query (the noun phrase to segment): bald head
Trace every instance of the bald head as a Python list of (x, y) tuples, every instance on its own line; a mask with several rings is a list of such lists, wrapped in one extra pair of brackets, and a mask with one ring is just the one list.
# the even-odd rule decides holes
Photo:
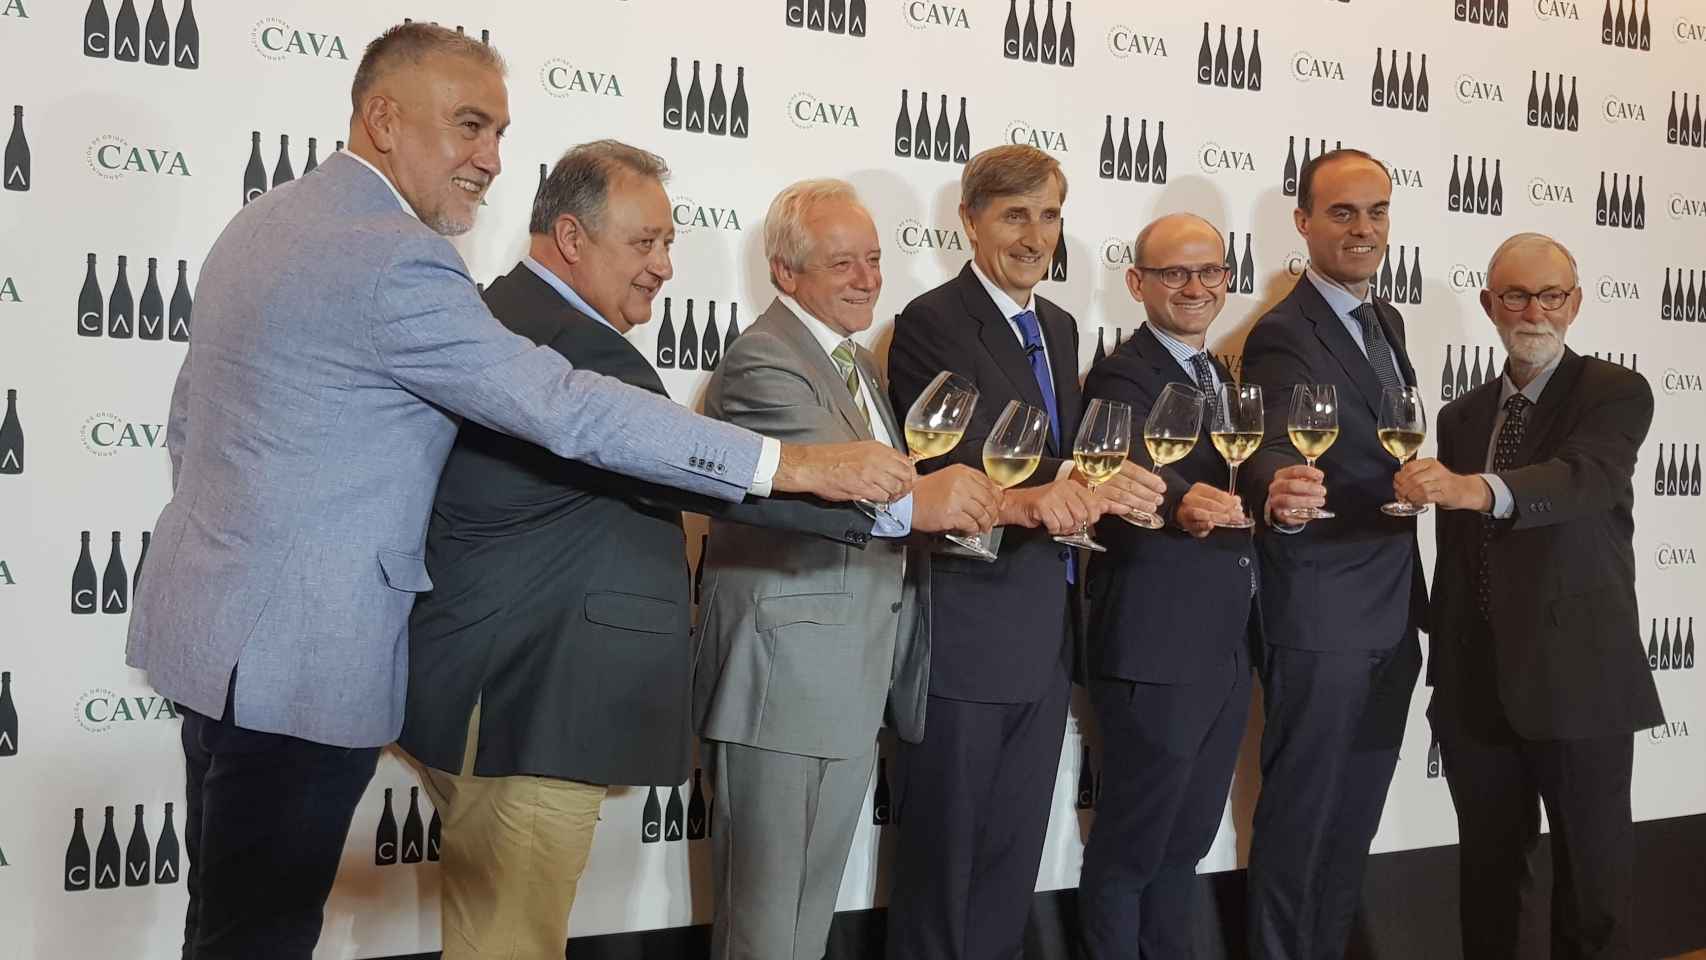
[(1487, 272), (1489, 286), (1494, 285), (1494, 277), (1502, 263), (1517, 253), (1525, 263), (1532, 262), (1533, 256), (1538, 255), (1542, 262), (1549, 257), (1556, 257), (1567, 263), (1570, 278), (1569, 287), (1579, 284), (1579, 270), (1574, 256), (1561, 242), (1545, 234), (1529, 232), (1514, 235), (1505, 241), (1495, 250), (1490, 259)]
[(1143, 305), (1148, 323), (1198, 350), (1205, 346), (1207, 331), (1224, 304), (1227, 281), (1224, 275), (1212, 284), (1204, 283), (1199, 272), (1205, 269), (1223, 271), (1224, 254), (1221, 234), (1213, 224), (1192, 213), (1177, 213), (1163, 216), (1140, 230), (1133, 247), (1134, 265), (1126, 274), (1128, 289), (1135, 300)]
[(1159, 246), (1167, 246), (1178, 242), (1179, 238), (1189, 236), (1194, 232), (1206, 232), (1212, 235), (1217, 249), (1222, 247), (1222, 238), (1217, 228), (1207, 220), (1195, 214), (1182, 212), (1162, 216), (1140, 230), (1135, 240), (1133, 250), (1134, 263), (1143, 266), (1149, 266), (1145, 259), (1146, 250), (1152, 240)]

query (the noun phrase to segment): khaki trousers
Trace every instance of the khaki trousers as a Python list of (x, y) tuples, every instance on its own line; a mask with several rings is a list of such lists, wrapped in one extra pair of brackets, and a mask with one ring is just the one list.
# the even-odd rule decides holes
[(565, 955), (568, 920), (579, 880), (587, 862), (606, 786), (533, 776), (481, 777), (472, 775), (481, 711), (474, 707), (460, 772), (451, 774), (414, 762), (441, 822), (443, 960), (560, 960)]

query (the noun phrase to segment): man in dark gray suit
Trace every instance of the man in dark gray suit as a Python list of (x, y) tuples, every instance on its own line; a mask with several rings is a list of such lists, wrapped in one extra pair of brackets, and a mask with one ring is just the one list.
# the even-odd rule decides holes
[(401, 728), (407, 671), (406, 622), (416, 594), (432, 589), (422, 553), (429, 506), (460, 417), (524, 437), (563, 457), (729, 501), (755, 491), (811, 492), (836, 500), (901, 496), (911, 487), (912, 469), (896, 451), (874, 444), (805, 450), (694, 416), (655, 394), (572, 368), (561, 355), (502, 329), (482, 303), (459, 255), (443, 237), (469, 230), (482, 197), (499, 170), (498, 138), (509, 122), (502, 61), (490, 47), (441, 28), (417, 23), (394, 28), (370, 45), (354, 77), (349, 151), (246, 206), (223, 231), (201, 270), (198, 327), (174, 387), (167, 426), (175, 492), (155, 525), (155, 552), (131, 619), (126, 661), (183, 708), (188, 852), (186, 954), (200, 960), (310, 958), (355, 805), (374, 771), (378, 749)]

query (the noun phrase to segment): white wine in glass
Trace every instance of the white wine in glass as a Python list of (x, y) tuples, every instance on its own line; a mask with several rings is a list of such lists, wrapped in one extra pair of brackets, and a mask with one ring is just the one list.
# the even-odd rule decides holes
[[(1038, 467), (1047, 437), (1049, 420), (1046, 411), (1013, 399), (1006, 406), (983, 447), (982, 458), (986, 473), (994, 484), (1004, 490), (1018, 485), (1030, 477)], [(996, 556), (989, 543), (992, 528), (972, 537), (949, 535), (948, 539), (965, 547), (983, 558), (993, 560)]]
[[(1383, 447), (1403, 465), (1415, 455), (1426, 438), (1426, 415), (1420, 391), (1417, 387), (1387, 388), (1383, 393), (1377, 425), (1377, 434)], [(1382, 513), (1397, 517), (1414, 517), (1426, 511), (1428, 506), (1396, 499), (1381, 506)]]
[[(1091, 490), (1118, 474), (1130, 451), (1131, 427), (1131, 408), (1125, 403), (1101, 399), (1089, 401), (1075, 440), (1073, 452), (1074, 462)], [(1074, 534), (1053, 537), (1058, 542), (1098, 552), (1105, 552), (1106, 548), (1092, 538), (1087, 523)]]
[[(908, 410), (904, 423), (904, 434), (912, 463), (944, 455), (953, 450), (963, 437), (979, 396), (976, 387), (966, 378), (948, 371), (941, 371), (930, 382)], [(888, 514), (888, 505), (860, 500), (855, 502), (860, 509), (872, 517)]]
[[(1238, 468), (1260, 448), (1264, 433), (1264, 410), (1262, 388), (1256, 384), (1222, 383), (1211, 429), (1211, 439), (1215, 447), (1229, 465), (1230, 474), (1228, 492), (1236, 496)], [(1237, 521), (1217, 521), (1216, 526), (1248, 530), (1255, 522), (1242, 512)]]
[[(1326, 453), (1337, 439), (1339, 431), (1335, 385), (1329, 384), (1296, 384), (1294, 388), (1288, 423), (1288, 435), (1293, 445), (1305, 458), (1309, 466), (1313, 468), (1317, 459)], [(1292, 519), (1329, 519), (1335, 516), (1331, 511), (1316, 507), (1303, 507), (1285, 511)]]
[[(1144, 426), (1144, 442), (1156, 471), (1187, 456), (1194, 447), (1201, 433), (1203, 398), (1198, 390), (1182, 384), (1170, 383), (1165, 388), (1146, 418)], [(1163, 525), (1161, 518), (1145, 511), (1133, 511), (1121, 516), (1127, 522), (1144, 529), (1160, 529)]]

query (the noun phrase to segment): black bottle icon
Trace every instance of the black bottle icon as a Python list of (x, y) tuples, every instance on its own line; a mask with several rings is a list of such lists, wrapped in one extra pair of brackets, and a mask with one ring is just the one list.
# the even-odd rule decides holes
[(144, 804), (136, 804), (134, 808), (134, 826), (126, 847), (123, 880), (125, 886), (141, 886), (149, 884), (152, 878), (151, 848), (144, 821)]
[(947, 96), (942, 94), (939, 101), (939, 110), (935, 126), (934, 155), (936, 160), (946, 162), (952, 160), (952, 137), (947, 118), (948, 103)]
[(1016, 7), (1017, 0), (1009, 0), (1010, 6), (1009, 13), (1004, 26), (1003, 54), (1005, 58), (1015, 60), (1020, 59), (1021, 52), (1020, 39), (1020, 27)]
[(1383, 68), (1382, 48), (1377, 47), (1377, 57), (1373, 72), (1371, 84), (1371, 105), (1379, 107), (1385, 105), (1385, 80)]
[[(1678, 143), (1678, 131), (1677, 92), (1673, 91), (1671, 95), (1670, 108), (1667, 116), (1666, 135), (1667, 143), (1674, 145)], [(1683, 118), (1687, 117), (1687, 100), (1685, 95), (1683, 101)], [(1686, 128), (1686, 118), (1682, 124)]]
[(1068, 245), (1063, 217), (1061, 224), (1061, 233), (1057, 240), (1051, 262), (1049, 279), (1056, 282), (1065, 282), (1068, 278)]
[(1134, 178), (1133, 165), (1134, 156), (1129, 135), (1130, 118), (1126, 116), (1123, 120), (1122, 135), (1117, 152), (1116, 167), (1116, 179), (1124, 181), (1130, 181)]
[(1619, 47), (1627, 47), (1627, 22), (1624, 15), (1623, 0), (1618, 0), (1617, 12), (1612, 41), (1613, 45)]
[(144, 35), (144, 61), (152, 65), (170, 65), (172, 53), (169, 28), (161, 0), (155, 0), (147, 20)]
[(748, 99), (744, 86), (744, 67), (737, 67), (737, 79), (735, 91), (731, 103), (729, 128), (731, 136), (744, 139), (748, 137), (750, 124)]
[(1259, 29), (1253, 28), (1253, 34), (1252, 47), (1247, 70), (1247, 80), (1246, 89), (1253, 91), (1258, 91), (1262, 89), (1262, 64), (1259, 46)]
[(175, 28), (173, 45), (174, 53), (173, 62), (178, 69), (199, 69), (199, 28), (193, 12), (192, 0), (183, 0), (181, 11)]
[(64, 887), (67, 892), (85, 891), (90, 888), (91, 878), (91, 852), (84, 832), (83, 819), (84, 809), (79, 807), (74, 809), (74, 828), (65, 854), (65, 878)]
[(1678, 670), (1684, 669), (1684, 648), (1681, 618), (1677, 617), (1676, 631), (1672, 639), (1671, 654), (1671, 668)]
[(303, 176), (315, 170), (319, 163), (317, 155), (317, 138), (313, 137), (309, 137), (307, 142), (308, 146), (307, 155), (303, 170)]
[(419, 863), (425, 858), (425, 842), (423, 822), (419, 810), (419, 787), (410, 787), (410, 807), (403, 826), (400, 860), (405, 863)]
[(1702, 468), (1700, 460), (1700, 444), (1696, 443), (1694, 447), (1694, 462), (1689, 474), (1689, 496), (1702, 496)]
[(679, 786), (671, 786), (669, 799), (666, 808), (664, 827), (664, 834), (665, 840), (672, 842), (685, 839), (684, 809)]
[(103, 0), (90, 0), (85, 16), (83, 31), (83, 51), (85, 56), (95, 58), (107, 58), (110, 53), (110, 26), (108, 14)]
[(666, 297), (665, 302), (663, 319), (656, 342), (655, 365), (658, 369), (674, 369), (676, 352), (676, 334), (671, 312), (671, 299)]
[(1678, 496), (1678, 473), (1676, 445), (1671, 444), (1669, 463), (1666, 472), (1664, 495), (1669, 496)]
[(1489, 213), (1494, 216), (1502, 216), (1504, 192), (1502, 184), (1502, 158), (1496, 158), (1494, 176), (1490, 192)]
[(16, 756), (18, 752), (18, 715), (11, 691), (11, 672), (0, 672), (0, 757)]
[(928, 92), (921, 91), (919, 112), (914, 125), (912, 150), (914, 159), (930, 160), (932, 156), (932, 127), (928, 114)]
[(903, 88), (900, 100), (900, 107), (895, 124), (894, 143), (895, 156), (900, 157), (910, 157), (912, 153), (912, 126), (909, 107), (909, 91)]
[(174, 803), (167, 801), (165, 805), (164, 824), (154, 852), (154, 883), (159, 884), (168, 884), (177, 882), (179, 875), (179, 864), (180, 854), (179, 843), (173, 820)]
[(111, 889), (120, 886), (122, 866), (120, 860), (120, 853), (114, 826), (114, 808), (107, 805), (104, 809), (105, 822), (102, 835), (96, 847), (94, 885), (97, 889)]
[[(1471, 388), (1480, 386), (1484, 381), (1485, 378), (1481, 364), (1480, 357), (1480, 349), (1477, 345), (1475, 349), (1473, 366), (1470, 372), (1469, 384)], [(1489, 354), (1489, 367), (1491, 359)]]
[(150, 257), (148, 261), (148, 275), (138, 307), (137, 322), (137, 334), (140, 339), (149, 340), (161, 340), (165, 331), (165, 310), (157, 274), (158, 259)]
[(1155, 148), (1150, 166), (1151, 182), (1157, 184), (1165, 184), (1167, 180), (1167, 155), (1165, 141), (1165, 121), (1158, 121), (1158, 134)]
[(714, 68), (714, 80), (709, 105), (709, 132), (715, 135), (726, 135), (728, 131), (728, 114), (727, 101), (722, 81), (722, 64), (718, 63)]
[(846, 0), (829, 0), (829, 6), (827, 18), (828, 32), (836, 34), (844, 34), (846, 30)]
[(1422, 283), (1422, 272), (1420, 264), (1420, 251), (1419, 246), (1411, 262), (1409, 288), (1409, 297), (1408, 302), (1413, 305), (1422, 303), (1423, 294)]
[(953, 138), (953, 162), (964, 164), (969, 161), (970, 133), (967, 118), (967, 97), (961, 97), (959, 115), (955, 128)]
[(376, 830), (375, 841), (375, 865), (395, 865), (399, 859), (398, 838), (398, 827), (392, 807), (392, 788), (386, 788), (383, 792), (383, 810)]
[(1021, 45), (1021, 59), (1027, 62), (1037, 62), (1039, 58), (1039, 30), (1036, 18), (1035, 0), (1029, 0), (1029, 8), (1023, 31)]
[(93, 614), (97, 611), (99, 595), (94, 567), (90, 551), (90, 531), (82, 531), (81, 536), (81, 544), (80, 553), (74, 569), (71, 587), (71, 613), (76, 614)]
[(693, 73), (686, 102), (685, 129), (690, 132), (703, 132), (705, 128), (705, 101), (700, 79), (700, 61), (693, 61)]
[(1107, 354), (1105, 347), (1105, 328), (1098, 327), (1097, 342), (1096, 346), (1092, 359), (1092, 368), (1106, 359)]
[(1198, 55), (1197, 72), (1198, 83), (1205, 85), (1212, 83), (1212, 73), (1213, 55), (1209, 37), (1210, 25), (1206, 20), (1203, 25), (1203, 35)]
[(1657, 464), (1655, 468), (1654, 489), (1654, 496), (1665, 496), (1666, 494), (1664, 447), (1661, 443), (1658, 448)]
[(1104, 137), (1100, 144), (1098, 170), (1099, 176), (1104, 179), (1113, 179), (1115, 174), (1115, 145), (1112, 137), (1111, 114), (1105, 116), (1105, 124)]
[(1427, 753), (1427, 778), (1436, 779), (1442, 775), (1441, 748), (1437, 738), (1431, 738), (1430, 746)]
[(1224, 265), (1227, 272), (1227, 290), (1229, 294), (1237, 292), (1238, 264), (1236, 250), (1236, 236), (1235, 232), (1228, 231), (1228, 246)]
[(732, 301), (729, 305), (729, 314), (728, 323), (723, 342), (723, 354), (726, 355), (732, 347), (740, 332), (737, 318), (738, 304)]
[(1295, 147), (1295, 135), (1289, 136), (1288, 154), (1285, 162), (1282, 179), (1282, 192), (1284, 196), (1295, 197), (1297, 189), (1298, 166)]
[(7, 389), (6, 394), (6, 408), (3, 419), (0, 419), (0, 475), (16, 475), (24, 473), (24, 438), (17, 410), (17, 389)]
[(1147, 118), (1140, 119), (1140, 137), (1132, 158), (1133, 168), (1133, 180), (1142, 183), (1150, 182), (1151, 172), (1150, 168), (1151, 154), (1147, 134)]
[(1390, 301), (1392, 297), (1393, 276), (1391, 266), (1390, 246), (1388, 247), (1383, 258), (1380, 269), (1374, 280), (1373, 289), (1376, 297)]
[(1643, 7), (1643, 13), (1640, 24), (1639, 35), (1639, 49), (1643, 51), (1650, 51), (1651, 44), (1650, 0), (1644, 0)]
[(1401, 96), (1400, 105), (1402, 109), (1412, 111), (1416, 108), (1415, 99), (1415, 82), (1412, 67), (1413, 53), (1406, 52), (1404, 73), (1401, 88)]
[(1243, 89), (1246, 84), (1246, 62), (1243, 45), (1243, 28), (1239, 26), (1236, 30), (1236, 42), (1230, 66), (1230, 81), (1232, 88)]
[(1461, 210), (1461, 192), (1462, 182), (1459, 176), (1458, 163), (1458, 157), (1454, 153), (1453, 162), (1453, 168), (1448, 185), (1448, 210), (1455, 212)]
[(255, 130), (252, 134), (252, 145), (251, 154), (245, 171), (243, 183), (243, 204), (246, 205), (266, 192), (267, 188), (267, 177), (260, 151), (261, 133)]
[(1637, 181), (1638, 191), (1633, 206), (1632, 225), (1634, 229), (1641, 230), (1645, 228), (1646, 208), (1644, 193), (1644, 176), (1640, 176)]
[(1082, 748), (1080, 769), (1077, 784), (1075, 805), (1078, 810), (1087, 810), (1093, 808), (1095, 799), (1095, 777), (1091, 762), (1089, 745), (1085, 744)]
[(661, 841), (663, 828), (661, 806), (658, 799), (656, 786), (650, 786), (642, 811), (642, 843), (655, 843)]
[(1252, 235), (1246, 232), (1246, 242), (1239, 280), (1240, 293), (1251, 294), (1254, 290), (1254, 270), (1252, 250)]
[(23, 127), (23, 105), (14, 105), (12, 129), (3, 156), (0, 160), (0, 176), (3, 180), (5, 189), (21, 192), (30, 190), (32, 172), (31, 155)]
[(691, 792), (686, 811), (686, 837), (690, 840), (703, 839), (706, 835), (706, 807), (701, 775), (702, 770), (697, 768), (693, 771)]
[[(1606, 174), (1602, 170), (1600, 185), (1595, 206), (1595, 224), (1601, 226), (1606, 226), (1609, 222), (1609, 205), (1605, 188), (1605, 180)], [(1615, 181), (1612, 186), (1615, 190)]]
[(1402, 89), (1397, 66), (1397, 52), (1395, 48), (1388, 65), (1386, 89), (1384, 94), (1385, 106), (1390, 109), (1399, 109), (1402, 102)]
[(1488, 214), (1490, 210), (1490, 192), (1487, 172), (1485, 166), (1485, 157), (1481, 158), (1480, 175), (1476, 185), (1476, 212), (1480, 214)]
[[(1469, 374), (1466, 358), (1467, 346), (1459, 346), (1458, 366), (1454, 386), (1454, 395), (1460, 397), (1467, 393), (1470, 387)], [(1477, 364), (1478, 362), (1478, 347), (1477, 349)]]
[(134, 331), (134, 300), (129, 287), (127, 273), (127, 256), (121, 255), (117, 257), (118, 271), (114, 286), (108, 302), (107, 323), (107, 336), (112, 338), (127, 339), (132, 338)]
[(666, 129), (681, 129), (683, 120), (682, 95), (678, 79), (678, 58), (670, 57), (670, 74), (664, 97), (663, 112), (663, 124)]
[(1613, 20), (1611, 15), (1610, 0), (1606, 0), (1602, 20), (1602, 44), (1613, 45), (1615, 37)]
[(1441, 376), (1441, 402), (1450, 402), (1454, 397), (1452, 381), (1451, 345), (1447, 344), (1446, 348), (1444, 365)]
[(1650, 670), (1657, 670), (1659, 662), (1658, 641), (1658, 631), (1656, 619), (1650, 619), (1650, 627), (1649, 642), (1647, 648), (1647, 658)]
[(1662, 294), (1661, 311), (1661, 320), (1670, 321), (1673, 315), (1672, 302), (1672, 294), (1670, 280), (1670, 269), (1667, 266)]
[(699, 353), (701, 368), (707, 371), (714, 371), (720, 362), (721, 348), (721, 341), (717, 326), (715, 301), (708, 301), (706, 327), (700, 340)]
[(1070, 67), (1076, 64), (1076, 36), (1072, 16), (1072, 0), (1066, 0), (1064, 21), (1060, 35), (1058, 64), (1062, 66)]
[(1687, 637), (1684, 649), (1684, 655), (1683, 668), (1692, 670), (1695, 666), (1695, 644), (1693, 632), (1693, 617), (1689, 618)]
[(677, 365), (682, 370), (698, 370), (699, 333), (694, 318), (694, 301), (688, 298), (685, 318), (677, 348)]
[(876, 782), (873, 793), (872, 818), (873, 825), (884, 826), (893, 823), (892, 790), (888, 777), (886, 766), (887, 758), (879, 757)]
[(805, 15), (804, 0), (786, 0), (785, 7), (785, 25), (792, 27), (803, 27)]
[(848, 35), (856, 37), (865, 37), (867, 30), (867, 7), (866, 0), (851, 0), (848, 9)]
[(1213, 85), (1226, 88), (1230, 83), (1230, 69), (1229, 56), (1226, 44), (1226, 24), (1220, 25), (1219, 38), (1214, 57)]
[(809, 29), (822, 32), (825, 28), (825, 0), (808, 0), (806, 25)]
[(440, 862), (440, 850), (442, 839), (442, 821), (438, 811), (435, 807), (427, 830), (426, 845), (426, 861), (431, 862)]
[(1055, 64), (1057, 59), (1058, 34), (1054, 17), (1054, 0), (1047, 0), (1047, 12), (1040, 39), (1040, 61), (1045, 64)]
[[(1394, 277), (1394, 286), (1389, 298), (1399, 303), (1407, 303), (1409, 299), (1409, 272), (1406, 263), (1406, 249), (1400, 245), (1398, 262)], [(1387, 253), (1387, 259), (1390, 260), (1390, 247)]]
[(1416, 86), (1415, 105), (1415, 111), (1425, 113), (1429, 111), (1430, 95), (1430, 86), (1427, 69), (1427, 53), (1422, 53), (1421, 58), (1420, 70)]
[(140, 59), (140, 23), (132, 0), (124, 0), (115, 19), (113, 34), (113, 56), (117, 61), (136, 62)]
[(288, 135), (281, 135), (279, 154), (274, 169), (271, 185), (275, 188), (286, 182), (293, 180), (295, 176), (289, 156)]
[(102, 577), (101, 608), (104, 614), (122, 614), (128, 611), (129, 581), (121, 553), (121, 534), (115, 530), (112, 534), (112, 548)]
[(1671, 646), (1670, 619), (1667, 617), (1659, 649), (1659, 661), (1658, 670), (1663, 671), (1671, 670)]
[(191, 314), (193, 304), (186, 275), (187, 261), (180, 259), (177, 263), (177, 282), (171, 299), (167, 316), (168, 328), (168, 339), (174, 342), (188, 342), (190, 335)]
[(1542, 116), (1540, 105), (1538, 79), (1538, 71), (1531, 70), (1531, 86), (1527, 102), (1527, 126), (1540, 126), (1548, 120)]

